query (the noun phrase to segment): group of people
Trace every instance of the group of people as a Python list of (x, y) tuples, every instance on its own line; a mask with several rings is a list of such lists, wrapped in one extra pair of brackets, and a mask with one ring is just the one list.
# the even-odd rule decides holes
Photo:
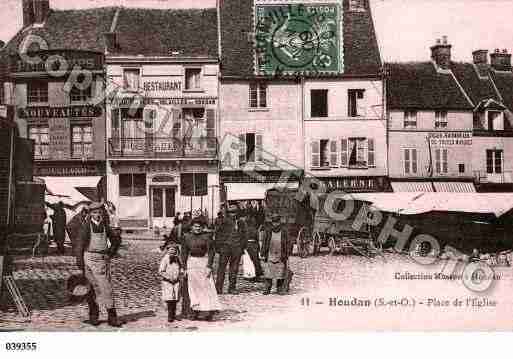
[[(169, 323), (184, 318), (195, 320), (213, 320), (215, 314), (222, 309), (219, 296), (225, 293), (225, 275), (228, 268), (228, 283), (227, 294), (238, 295), (237, 282), (242, 255), (247, 251), (255, 267), (255, 281), (266, 283), (263, 294), (269, 295), (275, 282), (278, 294), (286, 294), (291, 276), (288, 261), (292, 248), (286, 227), (282, 225), (280, 215), (273, 215), (271, 225), (263, 225), (262, 216), (258, 213), (246, 210), (242, 212), (237, 206), (231, 205), (218, 214), (213, 227), (208, 227), (204, 217), (193, 218), (188, 214), (182, 219), (177, 218), (170, 234), (164, 236), (165, 242), (161, 249), (164, 253), (158, 268), (162, 289), (162, 300), (166, 303)], [(112, 259), (116, 254), (121, 242), (121, 231), (117, 224), (115, 209), (110, 204), (102, 202), (92, 204), (73, 219), (75, 231), (72, 235), (76, 236), (74, 250), (78, 265), (90, 285), (86, 300), (89, 311), (88, 323), (95, 326), (100, 324), (99, 317), (101, 306), (107, 310), (109, 326), (118, 327), (122, 325), (118, 318), (113, 296), (110, 268)], [(180, 317), (176, 312), (180, 300), (182, 309)], [(217, 271), (214, 275), (214, 263), (218, 255)]]
[[(228, 268), (228, 294), (237, 295), (237, 282), (242, 255), (247, 251), (255, 268), (255, 281), (265, 283), (264, 295), (270, 295), (275, 280), (278, 293), (286, 294), (291, 272), (288, 268), (288, 260), (292, 247), (286, 228), (282, 225), (280, 215), (273, 215), (271, 226), (263, 226), (263, 219), (260, 213), (249, 210), (241, 211), (236, 205), (231, 205), (218, 215), (213, 229), (209, 229), (202, 218), (191, 219), (188, 215), (182, 220), (177, 219), (169, 236), (165, 236), (165, 243), (161, 248), (166, 252), (159, 266), (159, 273), (162, 279), (162, 296), (168, 307), (168, 320), (172, 322), (177, 319), (176, 310), (178, 301), (182, 300), (182, 317), (211, 320), (215, 314), (221, 307), (218, 296), (225, 293), (225, 283), (226, 272)], [(213, 267), (216, 254), (218, 258), (217, 272), (214, 281)], [(259, 239), (259, 229), (264, 227), (262, 244)]]

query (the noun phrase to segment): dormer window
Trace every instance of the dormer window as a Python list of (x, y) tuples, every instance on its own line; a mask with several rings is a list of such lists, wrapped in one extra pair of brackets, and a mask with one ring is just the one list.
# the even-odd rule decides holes
[(447, 111), (436, 111), (435, 114), (435, 128), (439, 129), (440, 128), (447, 128), (448, 126), (447, 115)]
[(404, 120), (403, 124), (405, 129), (410, 128), (417, 128), (417, 111), (405, 111), (404, 114)]
[(201, 68), (186, 68), (185, 71), (185, 89), (191, 91), (196, 91), (201, 90)]
[(350, 0), (349, 3), (349, 11), (353, 11), (362, 12), (366, 11), (365, 4), (365, 0)]
[(504, 130), (504, 126), (503, 113), (498, 111), (487, 111), (487, 129), (490, 131), (500, 131)]

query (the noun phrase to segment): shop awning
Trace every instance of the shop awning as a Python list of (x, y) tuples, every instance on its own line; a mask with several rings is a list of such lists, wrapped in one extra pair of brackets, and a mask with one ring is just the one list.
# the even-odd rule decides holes
[(498, 218), (513, 208), (513, 193), (406, 193), (370, 193), (368, 194), (357, 194), (347, 195), (348, 198), (370, 202), (375, 209), (387, 212), (410, 215), (426, 213), (434, 211), (445, 212), (456, 212), (486, 214), (493, 214)]
[(267, 191), (275, 187), (280, 188), (284, 188), (295, 189), (299, 187), (299, 183), (295, 182), (285, 183), (287, 184), (265, 183), (229, 183), (225, 184), (227, 191), (227, 201), (244, 200), (261, 200), (265, 199), (265, 195)]
[(409, 192), (434, 192), (432, 182), (422, 182), (412, 181), (408, 181), (406, 182), (393, 182), (391, 183), (393, 191), (396, 192), (400, 193)]
[(476, 189), (473, 183), (467, 182), (434, 182), (433, 184), (435, 188), (436, 192), (455, 193), (477, 193)]
[[(70, 220), (74, 214), (78, 213), (82, 206), (87, 204), (93, 201), (97, 201), (97, 189), (96, 189), (101, 178), (100, 176), (93, 176), (89, 177), (46, 177), (40, 178), (45, 182), (46, 188), (45, 201), (52, 204), (62, 201), (66, 205), (75, 207), (75, 210), (66, 209), (68, 220)], [(94, 194), (96, 198), (91, 198)]]

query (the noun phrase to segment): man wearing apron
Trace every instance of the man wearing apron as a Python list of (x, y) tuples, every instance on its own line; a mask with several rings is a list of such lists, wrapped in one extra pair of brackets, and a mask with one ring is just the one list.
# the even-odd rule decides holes
[(110, 243), (119, 240), (118, 236), (113, 234), (109, 224), (109, 220), (102, 203), (94, 203), (89, 206), (90, 215), (82, 225), (80, 235), (80, 251), (81, 255), (77, 260), (79, 267), (84, 270), (85, 275), (92, 287), (87, 299), (87, 303), (89, 308), (89, 324), (96, 326), (100, 324), (99, 320), (100, 308), (102, 306), (107, 310), (108, 316), (108, 324), (113, 327), (120, 327), (121, 323), (118, 321), (117, 314), (113, 298), (110, 265), (114, 250), (119, 247), (119, 243)]

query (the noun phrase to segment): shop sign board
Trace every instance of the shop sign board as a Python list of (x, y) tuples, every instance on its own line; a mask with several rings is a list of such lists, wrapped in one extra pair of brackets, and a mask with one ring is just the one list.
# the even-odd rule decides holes
[(473, 135), (472, 132), (453, 132), (447, 131), (449, 132), (431, 132), (429, 135), (429, 139), (431, 146), (438, 147), (443, 147), (466, 146), (472, 146), (472, 139)]
[(65, 120), (58, 118), (52, 118), (48, 119), (49, 135), (50, 158), (53, 160), (65, 160), (71, 158), (71, 134), (70, 121)]

